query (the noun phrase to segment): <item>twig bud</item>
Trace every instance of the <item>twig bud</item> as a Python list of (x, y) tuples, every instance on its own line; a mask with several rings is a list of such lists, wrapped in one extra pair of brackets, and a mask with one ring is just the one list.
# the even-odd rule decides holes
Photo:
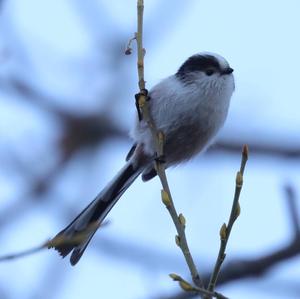
[(243, 176), (241, 172), (239, 171), (238, 170), (236, 177), (236, 183), (237, 187), (241, 188), (243, 184)]
[(177, 234), (175, 237), (175, 242), (178, 247), (182, 246), (181, 245), (180, 242), (180, 238)]
[(178, 219), (180, 223), (184, 228), (186, 224), (186, 220), (182, 213), (180, 213), (178, 217)]
[(235, 212), (235, 220), (238, 218), (241, 212), (241, 210), (239, 202), (238, 201), (237, 206)]
[(222, 241), (225, 240), (226, 240), (227, 236), (227, 227), (225, 223), (221, 226), (220, 230), (219, 235), (220, 233), (220, 237)]
[(168, 275), (175, 281), (178, 281), (180, 286), (183, 290), (188, 292), (197, 291), (197, 289), (190, 284), (190, 283), (185, 280), (180, 276), (174, 273), (172, 273)]
[(167, 208), (171, 206), (171, 203), (170, 198), (168, 194), (165, 190), (161, 190), (161, 194), (162, 202), (164, 203)]
[(187, 292), (193, 292), (197, 290), (190, 284), (186, 281), (182, 280), (178, 282), (180, 283), (179, 284), (182, 289)]
[(169, 274), (169, 276), (175, 281), (181, 281), (184, 279), (180, 278), (182, 277), (174, 273)]

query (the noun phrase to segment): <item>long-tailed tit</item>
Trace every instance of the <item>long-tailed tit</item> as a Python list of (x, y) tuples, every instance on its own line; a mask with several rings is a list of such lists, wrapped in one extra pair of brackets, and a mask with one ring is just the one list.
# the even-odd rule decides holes
[[(211, 53), (201, 53), (192, 56), (186, 60), (175, 74), (163, 80), (152, 88), (149, 92), (149, 102), (150, 112), (157, 129), (163, 132), (165, 138), (164, 151), (166, 167), (176, 164), (189, 159), (209, 146), (212, 140), (225, 121), (227, 114), (231, 97), (234, 90), (234, 83), (233, 70), (225, 59), (219, 55)], [(125, 165), (113, 179), (97, 196), (67, 227), (57, 234), (52, 243), (54, 248), (64, 257), (72, 252), (70, 261), (73, 266), (78, 262), (96, 231), (98, 226), (93, 227), (93, 223), (101, 223), (122, 195), (141, 173), (143, 181), (148, 181), (157, 175), (154, 166), (156, 153), (153, 139), (145, 120), (137, 120), (131, 135), (135, 143), (127, 156)]]

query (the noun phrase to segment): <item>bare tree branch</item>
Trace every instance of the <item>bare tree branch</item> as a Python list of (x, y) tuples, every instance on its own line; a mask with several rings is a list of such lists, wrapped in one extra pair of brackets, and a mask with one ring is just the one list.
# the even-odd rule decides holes
[[(237, 259), (230, 261), (225, 265), (218, 278), (218, 285), (229, 283), (239, 280), (250, 278), (258, 278), (264, 275), (275, 266), (285, 261), (300, 255), (300, 235), (298, 232), (298, 226), (299, 218), (299, 209), (297, 206), (297, 200), (294, 189), (290, 184), (285, 187), (286, 195), (286, 200), (289, 217), (291, 221), (292, 231), (292, 236), (290, 242), (278, 249), (260, 256), (261, 257), (255, 257), (251, 259)], [(194, 298), (196, 295), (183, 292), (179, 293), (169, 297), (159, 297), (162, 299), (183, 299)], [(209, 279), (211, 274), (208, 273), (203, 276), (206, 283)]]
[(193, 281), (197, 287), (200, 295), (201, 294), (200, 289), (204, 291), (202, 281), (196, 267), (192, 256), (189, 249), (185, 234), (185, 221), (183, 216), (178, 215), (173, 202), (165, 171), (165, 166), (164, 162), (160, 160), (163, 156), (164, 138), (163, 132), (158, 131), (150, 113), (147, 97), (147, 92), (145, 88), (144, 71), (144, 57), (145, 51), (143, 47), (143, 16), (144, 4), (143, 0), (137, 0), (138, 18), (138, 23), (136, 37), (138, 52), (138, 60), (137, 65), (139, 81), (139, 86), (140, 92), (137, 98), (138, 104), (143, 118), (147, 124), (151, 132), (154, 141), (157, 154), (156, 165), (156, 170), (161, 182), (163, 188), (162, 193), (162, 199), (168, 210), (176, 228), (178, 234), (176, 237), (176, 242), (182, 251), (191, 274)]

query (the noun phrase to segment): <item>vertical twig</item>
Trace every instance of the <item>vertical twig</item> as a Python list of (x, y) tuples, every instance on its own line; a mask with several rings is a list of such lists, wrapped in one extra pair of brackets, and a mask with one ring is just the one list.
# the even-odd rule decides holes
[[(221, 267), (226, 255), (226, 248), (230, 235), (233, 225), (240, 213), (239, 198), (243, 183), (243, 176), (246, 163), (248, 159), (248, 146), (244, 145), (242, 153), (242, 157), (240, 169), (236, 176), (236, 184), (234, 198), (232, 207), (229, 219), (227, 225), (224, 223), (220, 230), (220, 237), (221, 241), (218, 256), (215, 264), (214, 269), (209, 282), (208, 289), (211, 292), (213, 292), (220, 272)], [(205, 298), (210, 298), (209, 296)]]
[(149, 127), (154, 141), (158, 159), (156, 161), (156, 169), (163, 188), (162, 193), (162, 199), (168, 210), (177, 230), (176, 243), (180, 248), (184, 256), (194, 282), (198, 288), (203, 288), (203, 284), (189, 249), (185, 233), (185, 220), (182, 214), (178, 215), (175, 207), (172, 198), (166, 175), (164, 163), (160, 159), (163, 155), (164, 136), (162, 132), (158, 132), (150, 114), (147, 98), (147, 92), (145, 88), (144, 71), (144, 56), (145, 52), (142, 41), (143, 35), (143, 16), (144, 4), (143, 0), (138, 0), (137, 5), (138, 15), (136, 39), (138, 52), (138, 61), (137, 63), (139, 82), (140, 95), (139, 93), (138, 103), (141, 110), (144, 122), (145, 120)]
[(143, 19), (144, 5), (144, 1), (142, 0), (138, 0), (137, 5), (138, 18), (137, 19), (137, 31), (136, 35), (137, 47), (137, 53), (138, 57), (137, 64), (138, 76), (139, 80), (138, 83), (140, 91), (141, 91), (145, 90), (144, 69), (144, 57), (145, 51), (143, 47)]

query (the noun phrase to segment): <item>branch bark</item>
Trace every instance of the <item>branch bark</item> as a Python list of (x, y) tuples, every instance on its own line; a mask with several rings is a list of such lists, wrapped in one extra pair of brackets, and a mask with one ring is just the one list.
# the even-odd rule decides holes
[(164, 133), (158, 131), (152, 118), (150, 113), (147, 95), (147, 91), (145, 87), (144, 72), (144, 57), (145, 51), (143, 47), (143, 16), (144, 4), (143, 0), (138, 0), (137, 4), (138, 18), (137, 25), (138, 29), (136, 34), (136, 38), (138, 53), (138, 60), (137, 64), (140, 92), (137, 99), (139, 108), (141, 112), (143, 120), (147, 123), (152, 135), (155, 145), (157, 155), (156, 164), (156, 170), (163, 188), (162, 193), (162, 199), (167, 208), (174, 223), (178, 235), (176, 237), (176, 243), (180, 248), (184, 256), (192, 277), (193, 281), (198, 288), (205, 292), (203, 289), (203, 283), (198, 272), (192, 256), (189, 249), (185, 234), (185, 221), (183, 215), (178, 215), (178, 214), (174, 205), (171, 193), (165, 171), (165, 164), (163, 161)]
[[(229, 219), (227, 225), (224, 223), (220, 231), (220, 247), (217, 259), (209, 282), (208, 289), (209, 291), (213, 292), (216, 285), (219, 274), (223, 263), (226, 256), (226, 253), (225, 253), (227, 245), (233, 225), (240, 214), (240, 210), (239, 199), (243, 183), (243, 176), (246, 163), (248, 159), (248, 147), (244, 145), (242, 153), (242, 157), (240, 169), (236, 177), (236, 185), (233, 203)], [(205, 298), (210, 298), (209, 296)]]

